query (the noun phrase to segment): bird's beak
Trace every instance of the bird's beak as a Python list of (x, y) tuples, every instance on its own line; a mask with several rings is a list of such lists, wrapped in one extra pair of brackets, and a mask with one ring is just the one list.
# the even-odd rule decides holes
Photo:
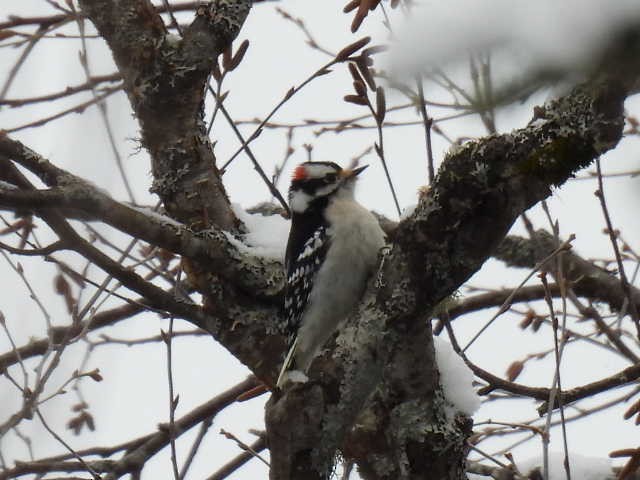
[(356, 177), (358, 175), (368, 167), (368, 165), (366, 165), (353, 169), (345, 169), (340, 172), (340, 175), (344, 180)]

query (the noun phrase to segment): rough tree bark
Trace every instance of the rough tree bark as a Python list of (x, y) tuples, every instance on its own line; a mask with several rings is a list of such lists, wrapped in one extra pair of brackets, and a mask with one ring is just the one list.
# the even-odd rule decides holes
[[(604, 72), (558, 100), (540, 108), (528, 128), (467, 143), (447, 155), (429, 193), (422, 197), (414, 213), (399, 224), (359, 307), (327, 351), (313, 363), (309, 383), (273, 393), (266, 412), (268, 445), (271, 453), (271, 479), (326, 479), (338, 451), (357, 462), (364, 479), (464, 479), (470, 420), (463, 416), (447, 417), (434, 356), (429, 314), (475, 272), (497, 248), (516, 218), (620, 140), (623, 126), (623, 104), (640, 72), (636, 61), (624, 71)], [(0, 206), (30, 208), (56, 229), (63, 241), (61, 247), (77, 250), (144, 297), (150, 306), (168, 310), (204, 328), (271, 387), (285, 347), (282, 334), (274, 329), (282, 277), (277, 266), (241, 255), (227, 240), (222, 231), (238, 229), (201, 119), (205, 84), (216, 57), (236, 37), (250, 9), (250, 0), (216, 0), (199, 8), (181, 40), (169, 35), (149, 0), (79, 0), (82, 8), (111, 48), (153, 164), (153, 189), (161, 198), (169, 215), (185, 225), (180, 226), (147, 217), (113, 200), (84, 181), (57, 168), (22, 145), (4, 137), (0, 143), (0, 160), (4, 166), (14, 161), (40, 176), (50, 189), (38, 191), (16, 172), (7, 170), (0, 176), (23, 189), (0, 190)], [(190, 277), (208, 298), (204, 308), (191, 304), (168, 303), (157, 289), (143, 284), (138, 276), (109, 262), (84, 245), (56, 211), (103, 221), (119, 229), (180, 254), (191, 260)]]

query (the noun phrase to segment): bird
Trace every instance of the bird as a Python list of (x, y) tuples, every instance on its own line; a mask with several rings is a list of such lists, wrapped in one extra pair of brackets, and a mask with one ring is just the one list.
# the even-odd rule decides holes
[(379, 254), (386, 241), (384, 232), (375, 216), (355, 200), (354, 193), (358, 177), (369, 165), (356, 168), (343, 168), (332, 162), (310, 161), (298, 165), (293, 172), (288, 197), (291, 214), (291, 225), (285, 255), (286, 278), (284, 308), (284, 330), (288, 338), (288, 349), (276, 384), (279, 389), (288, 382), (307, 382), (306, 373), (311, 363), (327, 341), (356, 306), (364, 292), (368, 278), (377, 266)]

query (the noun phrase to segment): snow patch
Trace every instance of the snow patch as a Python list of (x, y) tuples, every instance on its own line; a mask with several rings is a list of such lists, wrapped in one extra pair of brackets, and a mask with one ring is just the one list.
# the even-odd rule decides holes
[(403, 209), (401, 213), (400, 220), (401, 221), (406, 219), (411, 216), (417, 207), (417, 204), (411, 204)]
[(169, 224), (178, 227), (183, 227), (184, 225), (177, 221), (167, 216), (155, 211), (152, 208), (135, 206), (128, 204), (123, 204), (131, 209), (143, 214), (151, 218), (155, 221), (164, 224)]
[(439, 337), (434, 337), (434, 345), (437, 363), (440, 374), (440, 380), (446, 400), (450, 403), (448, 414), (453, 417), (458, 411), (470, 416), (479, 408), (481, 402), (472, 385), (473, 379), (473, 374), (464, 362), (454, 350), (451, 344), (447, 341)]
[(238, 219), (242, 221), (246, 228), (247, 233), (241, 235), (241, 239), (236, 238), (229, 234), (227, 236), (232, 244), (233, 244), (240, 250), (249, 253), (253, 255), (276, 260), (284, 261), (286, 247), (290, 226), (290, 221), (285, 219), (279, 215), (263, 215), (259, 213), (251, 214), (245, 211), (242, 207), (237, 204), (232, 204), (232, 208)]
[(305, 373), (299, 370), (293, 370), (285, 373), (285, 380), (283, 383), (289, 382), (294, 383), (307, 383), (309, 379)]

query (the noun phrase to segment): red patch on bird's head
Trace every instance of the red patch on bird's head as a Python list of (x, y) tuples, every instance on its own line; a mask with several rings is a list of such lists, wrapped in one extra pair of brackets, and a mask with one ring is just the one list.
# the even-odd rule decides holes
[(300, 180), (304, 180), (308, 175), (305, 166), (301, 165), (300, 165), (295, 168), (295, 169), (292, 175), (292, 181)]

